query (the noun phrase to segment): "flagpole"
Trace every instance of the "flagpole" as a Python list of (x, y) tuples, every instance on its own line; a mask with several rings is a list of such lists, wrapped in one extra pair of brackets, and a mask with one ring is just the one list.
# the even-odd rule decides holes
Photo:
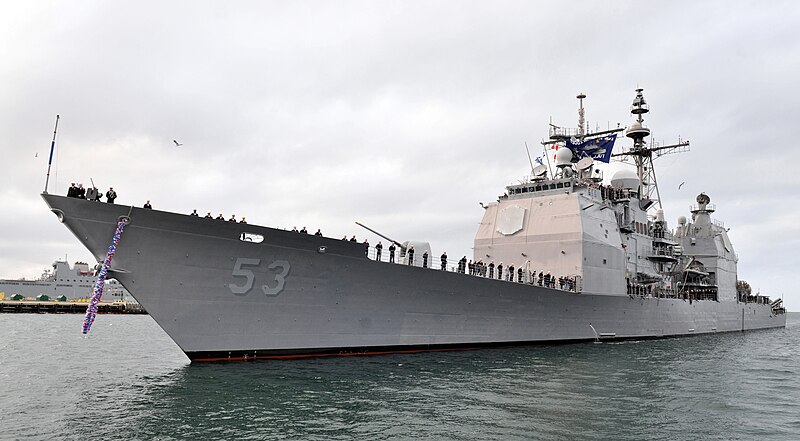
[(50, 174), (53, 155), (54, 150), (57, 131), (58, 122), (59, 122), (60, 117), (57, 113), (56, 118), (55, 127), (54, 129), (49, 158), (47, 173), (45, 186), (43, 194), (48, 194), (49, 178)]

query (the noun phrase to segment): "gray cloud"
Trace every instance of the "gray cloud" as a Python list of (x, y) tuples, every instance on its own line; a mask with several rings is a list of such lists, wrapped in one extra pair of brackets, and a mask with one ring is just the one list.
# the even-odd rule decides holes
[(652, 4), (637, 2), (546, 4), (526, 2), (254, 2), (225, 5), (209, 2), (142, 2), (130, 5), (104, 2), (3, 4), (0, 8), (0, 58), (0, 139), (5, 183), (0, 194), (0, 277), (35, 276), (55, 258), (68, 253), (71, 260), (91, 258), (40, 202), (54, 115), (62, 114), (52, 192), (63, 192), (72, 180), (117, 188), (121, 202), (140, 205), (149, 198), (158, 209), (244, 215), (253, 222), (271, 226), (320, 228), (331, 237), (364, 233), (352, 223), (356, 219), (400, 239), (424, 239), (453, 256), (468, 255), (482, 212), (477, 202), (492, 200), (529, 169), (522, 142), (534, 147), (546, 135), (549, 118), (565, 126), (576, 121), (575, 92), (587, 92), (587, 118), (593, 126), (605, 127), (632, 121), (628, 112), (635, 86), (643, 86), (652, 110), (647, 119), (657, 141), (691, 140), (692, 152), (659, 158), (657, 171), (668, 220), (684, 215), (698, 192), (706, 191), (718, 206), (717, 216), (729, 226), (740, 260), (740, 276), (771, 295), (785, 294), (790, 307), (797, 308), (800, 298), (789, 290), (798, 242), (796, 195), (800, 180), (790, 165), (798, 150), (791, 138), (798, 116), (798, 97), (792, 88), (800, 63), (800, 41), (794, 36), (800, 20), (800, 7), (794, 2), (667, 2)]

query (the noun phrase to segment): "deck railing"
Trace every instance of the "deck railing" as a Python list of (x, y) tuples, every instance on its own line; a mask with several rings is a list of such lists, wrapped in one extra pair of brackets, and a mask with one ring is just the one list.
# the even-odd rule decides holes
[[(456, 273), (474, 277), (489, 278), (508, 282), (547, 287), (565, 291), (578, 293), (582, 291), (582, 281), (579, 275), (553, 276), (543, 271), (528, 271), (523, 268), (521, 274), (518, 267), (514, 266), (514, 274), (509, 274), (508, 266), (503, 266), (501, 278), (497, 267), (490, 269), (485, 263), (483, 266), (475, 265), (470, 269), (469, 262), (464, 262), (460, 259), (455, 261), (448, 258), (443, 264), (441, 256), (434, 257), (428, 256), (426, 263), (422, 254), (414, 254), (414, 261), (408, 265), (439, 271), (444, 267), (444, 271)], [(396, 248), (393, 261), (390, 261), (390, 253), (387, 247), (383, 248), (379, 257), (376, 249), (371, 246), (367, 248), (366, 257), (370, 259), (390, 264), (406, 264), (400, 254), (400, 250)]]

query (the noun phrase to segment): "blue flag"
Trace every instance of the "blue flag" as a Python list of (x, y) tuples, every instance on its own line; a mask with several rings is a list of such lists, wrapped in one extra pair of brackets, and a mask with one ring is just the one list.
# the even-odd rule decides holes
[(573, 142), (578, 140), (571, 139), (567, 139), (566, 146), (579, 158), (590, 156), (592, 159), (608, 163), (610, 162), (613, 147), (616, 137), (616, 132), (615, 134), (610, 135), (586, 140), (582, 142)]

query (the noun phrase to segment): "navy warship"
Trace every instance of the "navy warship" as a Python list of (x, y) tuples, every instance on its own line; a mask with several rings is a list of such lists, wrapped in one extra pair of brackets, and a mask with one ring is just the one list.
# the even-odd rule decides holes
[[(671, 230), (662, 212), (653, 162), (660, 155), (688, 149), (688, 142), (662, 146), (646, 141), (650, 133), (642, 118), (650, 110), (639, 88), (630, 110), (636, 120), (628, 127), (590, 133), (585, 122), (581, 93), (577, 128), (564, 128), (551, 124), (547, 140), (543, 141), (547, 160), (531, 166), (531, 175), (505, 188), (504, 195), (484, 206), (484, 215), (475, 237), (471, 263), (460, 260), (455, 270), (439, 260), (428, 242), (389, 240), (397, 246), (397, 258), (389, 261), (364, 244), (249, 224), (222, 222), (176, 213), (56, 196), (45, 191), (42, 196), (52, 211), (98, 261), (102, 261), (119, 221), (126, 224), (110, 272), (143, 306), (192, 361), (210, 361), (390, 353), (523, 345), (656, 338), (785, 327), (785, 313), (780, 301), (756, 294), (737, 275), (737, 258), (725, 227), (710, 216), (716, 210), (709, 196), (700, 193), (687, 218), (682, 216)], [(631, 161), (634, 168), (619, 170), (606, 182), (597, 166), (613, 157)], [(632, 146), (612, 154), (615, 137), (621, 133), (632, 141)]]
[[(53, 262), (52, 269), (45, 269), (37, 279), (0, 279), (0, 300), (9, 299), (35, 298), (44, 300), (59, 299), (64, 301), (86, 299), (90, 297), (93, 284), (96, 278), (96, 273), (86, 262), (75, 262), (72, 269), (67, 261), (59, 259)], [(127, 301), (125, 289), (115, 280), (109, 280), (104, 302)]]

